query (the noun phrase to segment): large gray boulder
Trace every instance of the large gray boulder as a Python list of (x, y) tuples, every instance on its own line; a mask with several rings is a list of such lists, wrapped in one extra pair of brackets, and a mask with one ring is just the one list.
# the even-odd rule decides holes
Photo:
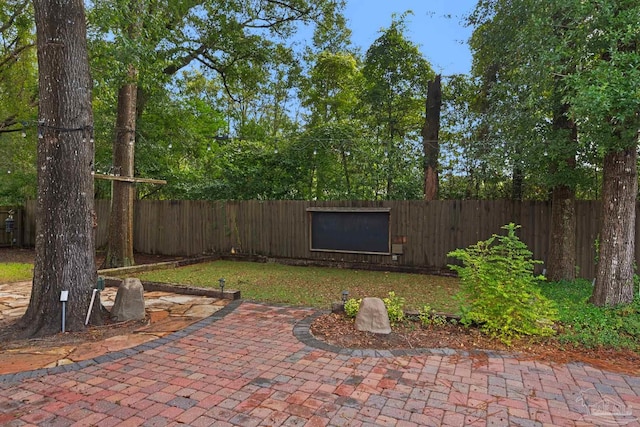
[(362, 300), (356, 319), (356, 328), (360, 331), (365, 331), (380, 334), (389, 334), (391, 331), (390, 323), (387, 311), (383, 301), (379, 298), (367, 297)]
[(141, 281), (136, 278), (126, 278), (119, 286), (111, 313), (111, 318), (116, 321), (140, 320), (145, 318), (144, 290)]

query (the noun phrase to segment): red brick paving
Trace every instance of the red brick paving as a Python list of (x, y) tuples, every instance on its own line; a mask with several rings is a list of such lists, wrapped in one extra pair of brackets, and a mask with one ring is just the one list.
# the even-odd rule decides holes
[(512, 355), (489, 353), (487, 362), (480, 366), (464, 353), (433, 351), (383, 353), (375, 356), (363, 351), (342, 351), (315, 344), (311, 339), (294, 335), (294, 326), (315, 312), (309, 309), (270, 306), (245, 302), (219, 320), (204, 323), (155, 346), (144, 347), (114, 360), (101, 359), (85, 367), (76, 367), (68, 372), (51, 371), (46, 375), (0, 376), (0, 425), (89, 426), (189, 425), (196, 426), (395, 426), (471, 426), (640, 425), (640, 378), (613, 373), (578, 364), (556, 365), (520, 360)]

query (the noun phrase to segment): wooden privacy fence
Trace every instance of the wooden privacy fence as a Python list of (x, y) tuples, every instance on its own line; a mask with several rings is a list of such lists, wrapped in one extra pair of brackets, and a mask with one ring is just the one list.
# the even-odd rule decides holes
[[(135, 201), (134, 234), (134, 250), (143, 253), (189, 256), (210, 253), (226, 254), (233, 253), (259, 255), (268, 257), (327, 262), (361, 263), (431, 270), (444, 270), (452, 260), (445, 255), (452, 250), (468, 246), (502, 231), (503, 225), (513, 222), (522, 226), (518, 234), (539, 260), (546, 261), (549, 243), (551, 206), (549, 202), (479, 201), (474, 200), (426, 201), (355, 201), (333, 202), (289, 201)], [(313, 208), (373, 208), (389, 212), (388, 231), (393, 250), (388, 253), (366, 254), (311, 250), (310, 221)], [(577, 266), (580, 277), (591, 278), (595, 276), (594, 255), (594, 243), (597, 237), (601, 202), (591, 201), (578, 201), (576, 206), (577, 226)], [(106, 246), (108, 216), (110, 200), (97, 200), (96, 205), (98, 220), (96, 243), (98, 247)], [(22, 235), (24, 245), (33, 247), (35, 240), (35, 203), (31, 201), (25, 205)], [(640, 245), (636, 245), (636, 259), (640, 259)]]

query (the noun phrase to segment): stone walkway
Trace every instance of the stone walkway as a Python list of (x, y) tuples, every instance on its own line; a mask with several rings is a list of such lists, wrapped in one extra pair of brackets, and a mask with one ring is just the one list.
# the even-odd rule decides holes
[(70, 365), (0, 376), (0, 425), (83, 426), (154, 426), (177, 425), (206, 426), (524, 426), (640, 425), (640, 378), (612, 373), (579, 364), (557, 365), (520, 360), (510, 355), (490, 353), (469, 354), (447, 350), (420, 350), (385, 352), (338, 349), (317, 341), (310, 335), (308, 327), (317, 311), (234, 301), (213, 315), (172, 334), (132, 348)]
[[(0, 375), (5, 374), (69, 364), (94, 358), (104, 354), (125, 349), (163, 337), (211, 315), (226, 305), (229, 301), (203, 296), (184, 295), (167, 292), (144, 292), (145, 307), (149, 320), (148, 324), (139, 328), (133, 333), (118, 335), (109, 338), (81, 344), (69, 344), (53, 347), (44, 348), (35, 340), (33, 346), (17, 349), (5, 349), (0, 342)], [(0, 322), (11, 321), (24, 314), (29, 301), (31, 281), (5, 284), (0, 284)], [(107, 288), (101, 292), (100, 298), (103, 305), (110, 310), (113, 305), (118, 288)]]

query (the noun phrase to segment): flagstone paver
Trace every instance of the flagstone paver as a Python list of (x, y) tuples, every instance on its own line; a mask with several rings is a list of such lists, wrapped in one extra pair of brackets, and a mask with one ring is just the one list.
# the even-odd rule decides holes
[[(201, 319), (210, 316), (227, 304), (228, 300), (213, 298), (205, 296), (171, 294), (173, 293), (153, 291), (144, 293), (145, 306), (148, 316), (148, 324), (137, 328), (134, 332), (80, 344), (69, 344), (49, 348), (37, 345), (13, 349), (5, 349), (0, 341), (0, 375), (12, 373), (71, 364), (133, 347), (183, 329)], [(31, 290), (31, 282), (0, 283), (0, 300), (6, 304), (0, 305), (0, 321), (10, 321), (24, 314), (28, 303)], [(117, 293), (116, 288), (108, 288), (101, 292), (101, 303), (106, 307), (112, 307)], [(4, 309), (11, 306), (9, 310)]]
[(110, 353), (81, 363), (0, 376), (0, 425), (19, 426), (123, 425), (264, 426), (518, 426), (640, 425), (640, 378), (609, 372), (579, 364), (555, 365), (520, 359), (508, 354), (488, 353), (486, 360), (448, 349), (395, 351), (347, 350), (333, 347), (312, 338), (308, 327), (317, 312), (310, 309), (266, 305), (236, 301), (209, 317), (165, 337), (125, 350)]

